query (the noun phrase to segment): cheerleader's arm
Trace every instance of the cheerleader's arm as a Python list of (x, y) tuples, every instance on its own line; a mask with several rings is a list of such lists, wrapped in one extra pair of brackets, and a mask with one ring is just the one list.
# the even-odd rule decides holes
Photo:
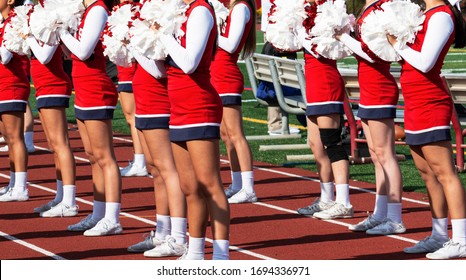
[(249, 9), (245, 4), (242, 3), (235, 5), (231, 14), (230, 28), (228, 37), (219, 36), (219, 47), (226, 51), (230, 53), (234, 53), (237, 49), (240, 43), (244, 33), (246, 25), (249, 21), (251, 17)]
[(62, 41), (69, 50), (76, 56), (83, 61), (87, 59), (92, 55), (97, 44), (100, 39), (101, 35), (106, 23), (108, 16), (107, 11), (103, 7), (99, 6), (94, 6), (89, 12), (86, 18), (86, 20), (81, 32), (80, 40), (78, 40), (71, 35), (68, 31), (61, 29), (60, 30), (59, 34)]
[(361, 42), (360, 42), (349, 35), (350, 34), (343, 33), (340, 38), (339, 41), (343, 43), (354, 53), (365, 60), (371, 63), (375, 63), (374, 62), (367, 54), (367, 53), (362, 50)]
[(161, 36), (161, 40), (168, 52), (170, 56), (182, 71), (187, 74), (193, 73), (197, 68), (205, 51), (211, 30), (214, 28), (214, 19), (207, 8), (199, 6), (192, 11), (187, 23), (186, 40), (186, 48), (181, 46), (172, 35), (165, 35)]
[(421, 52), (416, 51), (407, 46), (401, 46), (398, 42), (394, 44), (395, 50), (400, 54), (403, 59), (415, 68), (424, 73), (428, 72), (434, 67), (441, 52), (448, 40), (451, 34), (454, 30), (454, 24), (451, 18), (451, 16), (443, 12), (437, 12), (430, 19), (422, 47)]
[(157, 79), (161, 78), (166, 77), (166, 70), (164, 65), (164, 61), (154, 60), (148, 58), (142, 55), (138, 52), (134, 50), (131, 49), (131, 52), (134, 57), (141, 66), (150, 74)]
[(33, 36), (29, 36), (26, 40), (30, 47), (34, 55), (41, 64), (46, 64), (50, 62), (58, 46), (58, 45), (51, 46), (46, 44), (42, 46), (40, 46), (37, 40)]
[(0, 49), (0, 61), (3, 65), (8, 64), (11, 60), (13, 56), (14, 55), (3, 46)]

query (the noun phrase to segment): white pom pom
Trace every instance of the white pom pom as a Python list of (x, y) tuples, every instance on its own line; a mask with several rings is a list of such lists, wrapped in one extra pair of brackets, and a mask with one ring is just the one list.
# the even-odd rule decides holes
[(3, 44), (5, 48), (12, 52), (16, 53), (20, 55), (30, 55), (30, 48), (25, 39), (23, 39), (20, 35), (29, 33), (28, 20), (28, 14), (33, 7), (30, 5), (24, 5), (22, 6), (15, 7), (14, 11), (14, 15), (12, 16), (10, 21), (6, 24), (3, 39)]
[[(177, 38), (185, 34), (181, 30), (181, 25), (185, 22), (187, 18), (185, 14), (188, 7), (182, 0), (166, 0), (162, 1), (145, 1), (140, 11), (140, 19), (135, 20), (132, 27), (130, 29), (130, 38), (131, 36), (130, 46), (143, 55), (151, 59), (158, 60), (166, 58), (168, 54), (160, 40), (160, 36), (164, 35), (175, 35)], [(160, 27), (156, 30), (150, 28), (156, 23)]]
[(59, 44), (59, 39), (56, 33), (58, 26), (69, 30), (72, 34), (76, 32), (81, 18), (85, 8), (81, 0), (46, 0), (43, 8), (41, 5), (36, 5), (34, 10), (30, 17), (30, 25), (32, 34), (41, 42), (51, 45), (55, 45)]
[(383, 60), (388, 61), (399, 61), (401, 58), (388, 41), (386, 36), (389, 34), (396, 36), (398, 41), (402, 44), (411, 43), (413, 42), (418, 31), (422, 29), (422, 24), (425, 18), (419, 6), (407, 0), (395, 0), (392, 2), (387, 2), (382, 4), (380, 9), (374, 11), (365, 18), (361, 28), (361, 37), (371, 51)]
[(343, 33), (348, 33), (352, 31), (355, 20), (354, 15), (348, 15), (346, 11), (346, 4), (344, 0), (338, 0), (332, 1), (330, 0), (322, 4), (318, 5), (317, 11), (317, 15), (315, 19), (315, 25), (311, 30), (310, 35), (313, 36), (310, 42), (316, 46), (316, 52), (324, 57), (335, 60), (343, 58), (352, 54), (352, 51), (334, 37), (336, 32)]
[(129, 2), (123, 5), (115, 7), (110, 16), (108, 17), (107, 26), (104, 32), (103, 41), (104, 49), (104, 53), (114, 64), (124, 67), (128, 67), (132, 65), (133, 57), (130, 51), (128, 50), (127, 45), (130, 40), (129, 30), (134, 14), (139, 11), (139, 5), (134, 5)]
[(298, 35), (298, 30), (302, 28), (302, 24), (307, 15), (307, 14), (304, 8), (305, 0), (298, 0), (290, 2), (289, 0), (275, 0), (276, 7), (270, 16), (266, 31), (266, 39), (276, 48), (285, 51), (297, 51), (302, 49), (302, 40)]
[(229, 12), (228, 8), (225, 7), (224, 4), (217, 0), (208, 0), (212, 5), (213, 6), (216, 18), (217, 28), (220, 35), (221, 28), (225, 23), (225, 22), (229, 14)]

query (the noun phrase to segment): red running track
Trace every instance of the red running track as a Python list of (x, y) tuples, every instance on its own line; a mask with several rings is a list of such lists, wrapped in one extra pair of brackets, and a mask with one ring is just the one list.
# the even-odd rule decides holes
[[(249, 204), (231, 205), (231, 224), (230, 255), (231, 259), (248, 260), (267, 259), (290, 260), (321, 260), (344, 259), (364, 260), (381, 259), (424, 259), (425, 255), (409, 255), (402, 252), (404, 247), (410, 246), (431, 233), (431, 218), (426, 196), (418, 193), (403, 193), (403, 219), (408, 232), (395, 236), (370, 236), (363, 233), (353, 233), (346, 228), (349, 224), (358, 222), (366, 217), (368, 212), (373, 210), (375, 184), (351, 181), (351, 201), (355, 209), (355, 217), (351, 219), (325, 221), (298, 215), (296, 209), (308, 204), (319, 196), (320, 190), (316, 174), (299, 168), (284, 168), (255, 161), (255, 188), (260, 202)], [(85, 237), (80, 233), (67, 232), (66, 227), (76, 222), (92, 212), (92, 195), (91, 170), (75, 127), (70, 125), (70, 137), (77, 164), (77, 192), (79, 211), (78, 217), (62, 218), (40, 218), (32, 209), (54, 198), (55, 184), (53, 156), (47, 149), (47, 143), (40, 123), (35, 123), (35, 138), (36, 152), (30, 155), (28, 178), (30, 199), (26, 202), (0, 203), (0, 259), (44, 259), (103, 259), (112, 260), (145, 259), (142, 254), (131, 254), (126, 251), (126, 247), (143, 240), (143, 235), (154, 228), (155, 207), (152, 181), (149, 177), (123, 178), (123, 189), (121, 221), (124, 231), (122, 235), (102, 237)], [(125, 166), (132, 157), (132, 146), (128, 136), (116, 135), (113, 141), (119, 166)], [(7, 154), (0, 154), (0, 185), (7, 185), (9, 173)], [(223, 158), (220, 163), (224, 187), (230, 183), (230, 174), (227, 161)], [(211, 259), (212, 251), (211, 239), (207, 239), (206, 259)]]

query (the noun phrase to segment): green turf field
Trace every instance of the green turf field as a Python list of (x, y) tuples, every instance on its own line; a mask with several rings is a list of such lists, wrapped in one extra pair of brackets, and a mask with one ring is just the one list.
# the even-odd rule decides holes
[[(298, 166), (309, 170), (316, 171), (316, 166), (313, 162), (304, 163), (300, 162), (295, 164), (286, 162), (285, 155), (290, 154), (296, 155), (301, 154), (309, 154), (311, 150), (279, 151), (259, 151), (259, 145), (278, 144), (305, 144), (307, 135), (306, 130), (302, 129), (302, 135), (301, 139), (286, 140), (274, 140), (250, 141), (250, 145), (254, 156), (254, 160), (271, 163), (278, 165), (294, 166)], [(244, 129), (246, 135), (262, 135), (267, 134), (267, 127), (266, 123), (267, 115), (267, 108), (254, 101), (254, 97), (250, 91), (245, 91), (243, 95), (243, 105)], [(407, 191), (425, 191), (424, 185), (411, 159), (409, 149), (405, 146), (397, 146), (397, 153), (406, 155), (407, 160), (400, 162), (404, 183), (404, 189)], [(464, 50), (454, 50), (452, 49), (448, 55), (445, 62), (444, 71), (459, 73), (466, 73), (466, 54)], [(361, 165), (351, 165), (350, 172), (351, 179), (369, 182), (375, 182), (374, 169), (372, 164), (365, 164)], [(123, 115), (121, 109), (115, 111), (113, 122), (114, 132), (129, 134), (129, 130)], [(338, 67), (356, 68), (356, 61), (354, 58), (350, 57), (339, 61)], [(244, 63), (238, 63), (245, 77), (245, 86), (250, 87)], [(69, 121), (75, 123), (73, 105), (67, 111)], [(290, 116), (290, 124), (301, 127), (299, 123), (294, 116)], [(32, 93), (30, 100), (33, 111), (37, 114), (35, 110), (35, 101)], [(258, 32), (257, 42), (263, 42), (262, 32)], [(459, 174), (464, 184), (466, 183), (466, 174)], [(257, 52), (260, 52), (263, 44), (257, 43)], [(221, 148), (221, 154), (226, 155), (225, 149), (222, 143)], [(71, 101), (75, 100), (73, 95)]]

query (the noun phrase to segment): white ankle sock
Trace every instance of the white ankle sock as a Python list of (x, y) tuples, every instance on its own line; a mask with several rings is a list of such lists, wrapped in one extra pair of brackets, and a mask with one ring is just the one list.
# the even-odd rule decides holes
[(402, 209), (402, 203), (387, 203), (387, 218), (388, 218), (394, 222), (399, 223), (403, 222), (402, 221), (401, 215)]
[(231, 172), (232, 184), (232, 189), (235, 190), (239, 191), (242, 187), (242, 179), (241, 172), (239, 171), (237, 172)]
[(448, 218), (442, 218), (436, 219), (438, 218), (432, 218), (432, 235), (430, 235), (436, 239), (445, 240), (449, 239), (448, 232)]
[(320, 200), (321, 201), (327, 203), (335, 200), (334, 191), (334, 183), (332, 182), (324, 182), (326, 183), (320, 182), (321, 193)]
[(188, 252), (185, 259), (188, 260), (200, 260), (204, 259), (204, 254), (205, 238), (199, 238), (191, 237), (190, 235), (189, 240)]
[(386, 195), (382, 195), (376, 194), (376, 197), (374, 211), (373, 216), (376, 220), (381, 221), (385, 220), (386, 217), (387, 219), (388, 205), (388, 196)]
[(105, 205), (105, 218), (109, 220), (114, 223), (119, 223), (119, 217), (121, 205), (121, 203), (115, 202), (106, 202)]
[(144, 154), (134, 154), (134, 158), (133, 163), (134, 164), (141, 167), (145, 167), (146, 165), (145, 158)]
[(62, 201), (65, 205), (72, 206), (72, 207), (76, 205), (75, 195), (76, 191), (76, 186), (74, 185), (64, 185), (63, 188), (63, 197)]
[(213, 255), (212, 260), (229, 260), (229, 240), (213, 240)]
[(15, 172), (15, 176), (14, 189), (24, 191), (27, 189), (27, 184), (26, 186), (27, 180), (27, 172)]
[(249, 193), (254, 193), (254, 175), (253, 171), (248, 171), (244, 172), (241, 172), (242, 184), (242, 188)]
[(163, 215), (157, 214), (156, 217), (156, 221), (157, 225), (156, 226), (156, 230), (155, 237), (161, 240), (165, 240), (166, 236), (170, 235), (171, 231), (171, 221), (170, 216)]
[(462, 218), (464, 219), (453, 219), (451, 220), (452, 226), (452, 240), (462, 245), (466, 245), (466, 218)]
[(101, 201), (97, 201), (95, 199), (93, 203), (93, 208), (92, 219), (99, 221), (103, 218), (105, 217), (106, 207), (106, 203)]
[(350, 199), (349, 198), (349, 185), (347, 184), (336, 184), (335, 189), (336, 187), (336, 202), (341, 204), (348, 208), (349, 207), (351, 207)]
[(60, 203), (63, 199), (63, 182), (60, 180), (56, 180), (56, 186), (57, 190), (56, 195), (54, 199), (54, 200), (56, 203)]
[(187, 228), (187, 219), (185, 218), (176, 217), (172, 217), (170, 218), (171, 222), (171, 236), (175, 238), (177, 244), (186, 244), (187, 242), (187, 234), (186, 236)]

